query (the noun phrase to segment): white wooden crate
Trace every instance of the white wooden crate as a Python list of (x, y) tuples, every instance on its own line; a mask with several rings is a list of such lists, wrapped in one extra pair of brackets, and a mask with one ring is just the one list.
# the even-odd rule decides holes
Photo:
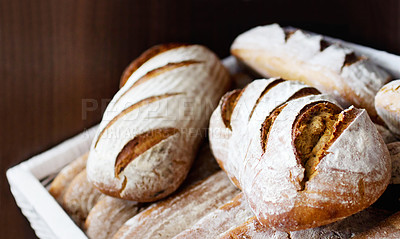
[[(21, 209), (22, 213), (26, 216), (39, 238), (48, 238), (83, 239), (87, 238), (83, 231), (74, 223), (61, 207), (48, 192), (46, 187), (60, 170), (74, 159), (88, 151), (92, 140), (95, 134), (97, 125), (89, 129), (45, 152), (31, 158), (7, 171), (7, 177), (10, 185), (11, 191), (15, 198), (17, 204)], [(371, 48), (341, 41), (333, 38), (328, 38), (330, 41), (339, 42), (344, 45), (354, 49), (360, 54), (368, 56), (374, 62), (390, 72), (394, 78), (400, 78), (400, 57), (383, 51), (379, 51)], [(233, 57), (228, 57), (223, 60), (224, 65), (233, 73), (239, 72), (240, 68)]]

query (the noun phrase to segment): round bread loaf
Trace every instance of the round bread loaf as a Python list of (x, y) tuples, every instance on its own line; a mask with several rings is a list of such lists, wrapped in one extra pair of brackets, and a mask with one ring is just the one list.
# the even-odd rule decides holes
[(287, 231), (299, 230), (324, 225), (351, 215), (367, 207), (377, 200), (389, 183), (391, 171), (391, 161), (387, 147), (365, 110), (357, 109), (353, 107), (343, 110), (327, 95), (318, 94), (318, 91), (303, 84), (279, 79), (255, 80), (241, 91), (227, 93), (211, 117), (209, 130), (211, 147), (218, 162), (227, 173), (234, 184), (241, 188), (252, 210), (262, 224), (275, 229)]
[(400, 80), (395, 80), (385, 85), (380, 89), (375, 97), (375, 107), (379, 115), (383, 120), (392, 132), (398, 137), (400, 137)]

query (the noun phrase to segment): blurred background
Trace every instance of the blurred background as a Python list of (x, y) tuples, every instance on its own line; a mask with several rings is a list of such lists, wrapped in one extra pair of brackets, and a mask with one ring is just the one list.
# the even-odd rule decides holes
[(255, 26), (277, 22), (284, 26), (293, 26), (361, 44), (400, 55), (400, 1), (394, 0), (379, 1), (373, 0), (300, 1), (210, 0), (144, 1), (128, 0), (0, 0), (0, 178), (0, 226), (1, 238), (35, 238), (34, 232), (15, 204), (4, 175), (8, 168), (26, 159), (51, 147), (99, 122), (103, 111), (108, 101), (118, 89), (119, 78), (124, 68), (143, 51), (156, 44), (170, 42), (183, 42), (204, 44), (217, 53), (221, 58), (228, 56), (230, 44), (237, 35)]

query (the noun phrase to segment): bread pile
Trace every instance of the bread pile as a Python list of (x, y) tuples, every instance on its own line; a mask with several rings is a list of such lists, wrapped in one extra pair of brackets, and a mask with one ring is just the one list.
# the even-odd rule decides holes
[[(399, 214), (390, 215), (400, 210), (395, 204), (400, 198), (397, 192), (400, 185), (400, 142), (396, 142), (400, 134), (400, 81), (392, 81), (388, 74), (368, 59), (336, 43), (327, 42), (320, 35), (311, 35), (300, 30), (284, 29), (275, 24), (256, 28), (237, 36), (230, 51), (249, 71), (253, 71), (265, 78), (252, 81), (243, 88), (230, 91), (232, 78), (214, 53), (201, 45), (167, 44), (154, 47), (144, 53), (125, 70), (120, 82), (120, 89), (107, 107), (89, 152), (65, 167), (54, 180), (49, 191), (90, 238), (353, 238), (398, 238), (400, 234)], [(208, 132), (210, 142), (202, 142)]]

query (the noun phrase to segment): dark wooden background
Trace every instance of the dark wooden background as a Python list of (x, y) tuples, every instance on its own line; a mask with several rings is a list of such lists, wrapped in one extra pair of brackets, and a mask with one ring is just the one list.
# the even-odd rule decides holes
[[(4, 174), (8, 168), (62, 141), (99, 122), (106, 101), (116, 92), (120, 75), (126, 65), (146, 49), (154, 44), (174, 41), (205, 44), (221, 57), (226, 57), (229, 53), (229, 46), (236, 35), (256, 25), (278, 22), (282, 25), (291, 25), (400, 54), (400, 1), (359, 0), (355, 1), (261, 1), (244, 0), (240, 1), (194, 0), (162, 1), (83, 0), (0, 0), (0, 163), (0, 238), (34, 238), (35, 236), (27, 221), (16, 206)], [(88, 101), (96, 102), (98, 106), (95, 110), (87, 111), (81, 105)]]

